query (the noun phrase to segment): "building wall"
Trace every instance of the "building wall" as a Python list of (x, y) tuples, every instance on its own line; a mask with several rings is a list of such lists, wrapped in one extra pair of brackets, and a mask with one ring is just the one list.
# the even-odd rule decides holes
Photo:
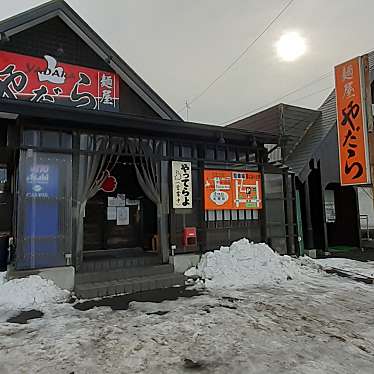
[[(369, 229), (374, 229), (374, 218), (373, 193), (373, 189), (368, 187), (358, 187), (357, 189), (359, 201), (359, 205), (360, 215), (367, 215), (368, 217)], [(366, 219), (361, 218), (360, 222), (361, 224), (361, 229), (366, 229)]]
[[(54, 56), (60, 62), (107, 71), (113, 71), (113, 69), (100, 57), (73, 31), (59, 18), (56, 17), (31, 28), (11, 36), (10, 41), (1, 45), (0, 50), (42, 58), (46, 55)], [(148, 105), (125, 83), (121, 80), (120, 85), (120, 111), (124, 113), (134, 114), (154, 118), (161, 117)]]

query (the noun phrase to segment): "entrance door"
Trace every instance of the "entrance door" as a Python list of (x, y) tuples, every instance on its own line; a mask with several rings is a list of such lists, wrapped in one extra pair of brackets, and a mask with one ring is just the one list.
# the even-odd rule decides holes
[(6, 165), (0, 165), (0, 235), (11, 234), (12, 212), (12, 200), (11, 196), (9, 179), (7, 167)]
[(134, 167), (130, 158), (122, 157), (111, 172), (117, 183), (114, 191), (108, 193), (100, 190), (94, 197), (87, 202), (84, 223), (84, 250), (87, 255), (94, 251), (101, 251), (100, 255), (104, 255), (106, 250), (119, 250), (115, 253), (121, 252), (124, 255), (143, 254), (144, 251), (152, 251), (152, 244), (157, 233), (157, 212), (155, 204), (150, 201), (145, 195), (138, 182)]
[(299, 250), (299, 254), (300, 256), (304, 256), (304, 252), (305, 246), (304, 248), (303, 228), (302, 222), (301, 203), (300, 194), (299, 190), (296, 190), (296, 214), (298, 234)]

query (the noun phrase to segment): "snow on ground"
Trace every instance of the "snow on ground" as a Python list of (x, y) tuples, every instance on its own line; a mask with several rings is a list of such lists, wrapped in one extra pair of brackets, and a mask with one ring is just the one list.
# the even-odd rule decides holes
[(332, 267), (353, 272), (367, 276), (374, 277), (374, 261), (367, 262), (363, 262), (349, 259), (341, 258), (327, 258), (325, 259), (319, 259), (313, 260), (324, 268)]
[[(222, 247), (218, 250), (204, 254), (196, 268), (192, 268), (186, 271), (185, 275), (190, 276), (198, 276), (205, 280), (205, 284), (210, 288), (230, 288), (263, 285), (277, 284), (292, 279), (301, 279), (307, 272), (311, 266), (303, 268), (303, 265), (307, 265), (308, 259), (297, 260), (287, 256), (281, 256), (273, 251), (268, 245), (261, 243), (257, 244), (249, 242), (246, 238), (233, 243), (230, 247)], [(312, 266), (312, 261), (308, 264)]]
[(70, 293), (68, 291), (59, 289), (52, 281), (44, 279), (38, 276), (34, 275), (24, 278), (6, 281), (5, 277), (5, 273), (0, 273), (0, 322), (4, 322), (10, 317), (22, 310), (37, 309), (43, 311), (52, 304), (66, 301)]
[[(221, 278), (230, 288), (214, 287), (219, 283), (215, 272), (209, 273), (213, 287), (209, 288), (200, 296), (159, 303), (131, 303), (129, 310), (112, 310), (108, 307), (95, 308), (84, 312), (74, 309), (71, 304), (51, 304), (43, 318), (34, 320), (25, 325), (0, 323), (0, 374), (21, 373), (59, 374), (138, 373), (170, 374), (195, 372), (203, 373), (315, 374), (319, 373), (362, 374), (373, 374), (374, 356), (374, 290), (372, 286), (320, 272), (310, 261), (289, 259), (282, 266), (265, 250), (266, 261), (250, 267), (252, 273), (273, 270), (278, 273), (280, 267), (294, 278), (290, 279), (281, 275), (262, 277), (253, 275), (257, 283), (247, 277), (246, 282), (239, 281), (235, 287), (227, 268), (222, 269), (225, 275)], [(244, 261), (232, 260), (236, 270), (243, 273), (243, 262), (249, 264), (242, 249), (238, 249)], [(256, 246), (252, 251), (259, 251), (264, 246)], [(294, 266), (299, 267), (299, 271), (290, 273)], [(188, 366), (200, 366), (192, 371)], [(160, 315), (149, 313), (161, 311)], [(242, 247), (243, 241), (236, 248)]]
[(6, 282), (6, 272), (0, 272), (0, 286), (4, 283)]

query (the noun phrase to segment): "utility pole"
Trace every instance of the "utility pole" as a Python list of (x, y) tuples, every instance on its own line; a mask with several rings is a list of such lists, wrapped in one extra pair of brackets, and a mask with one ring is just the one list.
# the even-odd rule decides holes
[(364, 89), (363, 90), (364, 100), (366, 111), (367, 128), (368, 134), (367, 132), (368, 139), (369, 153), (368, 151), (369, 158), (371, 182), (372, 195), (373, 199), (373, 208), (374, 206), (374, 138), (373, 119), (372, 98), (371, 91), (369, 66), (368, 55), (361, 56), (362, 62), (362, 75), (364, 80), (363, 85)]
[(187, 99), (185, 103), (186, 109), (186, 118), (188, 122), (189, 120), (189, 111), (191, 107), (189, 103), (188, 104), (188, 100)]

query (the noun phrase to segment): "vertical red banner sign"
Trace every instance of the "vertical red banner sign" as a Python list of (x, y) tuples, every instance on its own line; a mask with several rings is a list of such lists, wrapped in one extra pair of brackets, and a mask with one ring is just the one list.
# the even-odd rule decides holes
[(336, 94), (337, 116), (338, 142), (339, 149), (340, 179), (341, 185), (361, 185), (370, 183), (370, 171), (367, 127), (367, 121), (365, 95), (365, 80), (363, 75), (362, 62), (362, 57), (358, 57), (335, 67), (335, 80)]

